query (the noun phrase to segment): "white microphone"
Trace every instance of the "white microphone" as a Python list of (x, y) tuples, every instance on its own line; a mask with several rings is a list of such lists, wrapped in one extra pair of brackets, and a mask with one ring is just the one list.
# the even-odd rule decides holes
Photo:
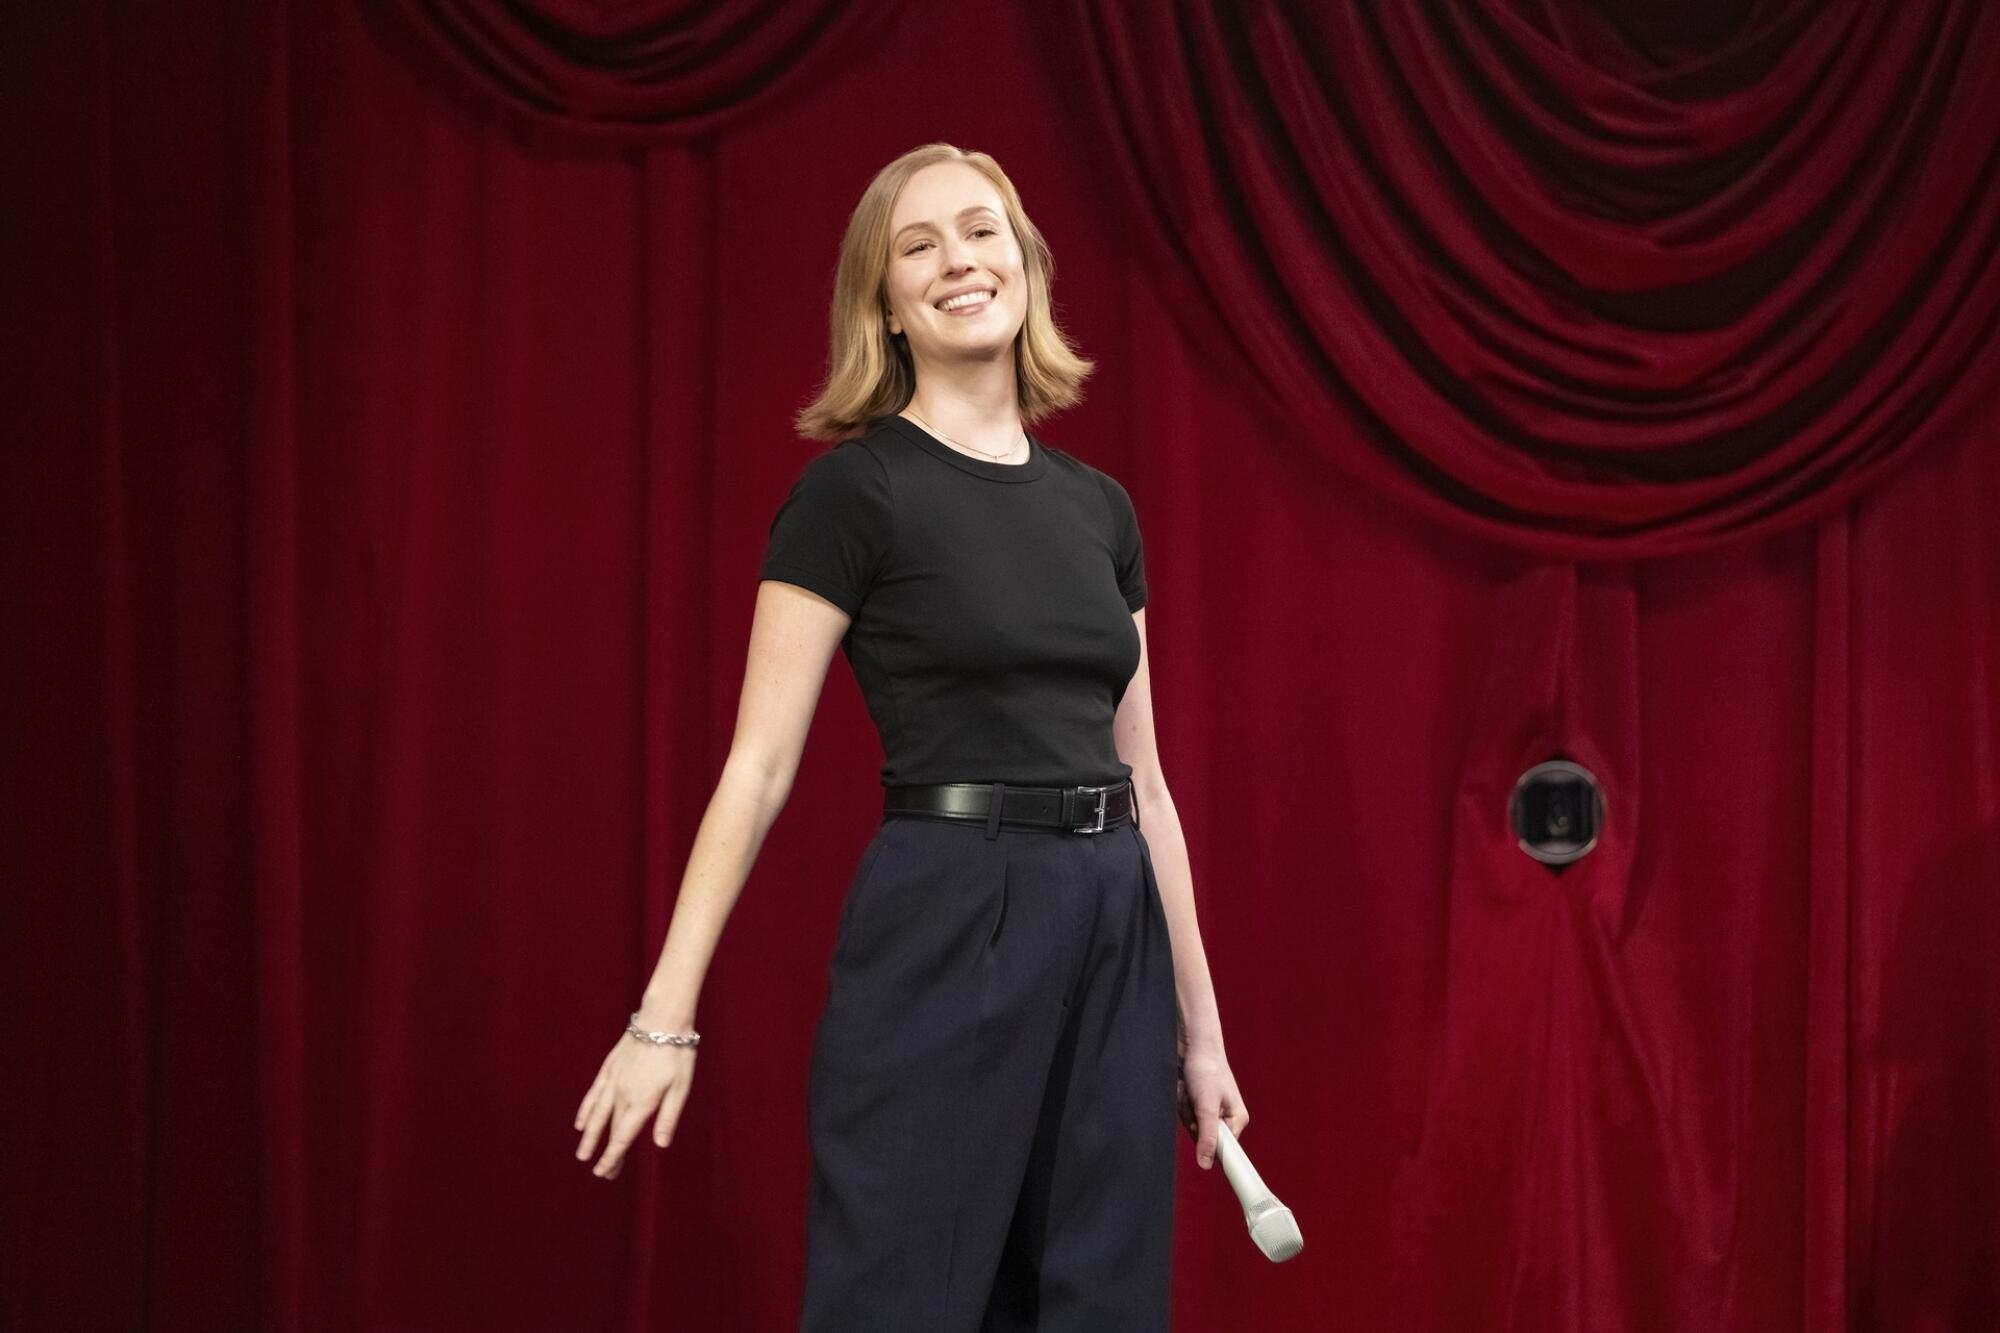
[(1273, 1262), (1282, 1262), (1296, 1256), (1303, 1247), (1302, 1235), (1292, 1211), (1275, 1197), (1252, 1166), (1226, 1121), (1218, 1121), (1218, 1150), (1224, 1173), (1244, 1209), (1249, 1232), (1256, 1245)]

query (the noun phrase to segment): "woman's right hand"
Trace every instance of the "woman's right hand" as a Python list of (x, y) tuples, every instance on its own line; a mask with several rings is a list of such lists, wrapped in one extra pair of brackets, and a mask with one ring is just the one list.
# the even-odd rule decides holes
[(627, 1150), (649, 1118), (654, 1118), (654, 1141), (662, 1148), (668, 1146), (693, 1079), (696, 1048), (663, 1044), (643, 1043), (626, 1036), (619, 1041), (604, 1061), (575, 1118), (575, 1127), (584, 1133), (576, 1155), (587, 1162), (608, 1125), (610, 1132), (605, 1148), (592, 1173), (604, 1179), (615, 1179), (622, 1169)]

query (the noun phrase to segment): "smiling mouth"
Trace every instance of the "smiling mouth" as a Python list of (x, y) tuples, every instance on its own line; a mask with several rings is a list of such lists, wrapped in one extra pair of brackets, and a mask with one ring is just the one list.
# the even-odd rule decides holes
[(995, 300), (995, 292), (982, 290), (966, 293), (936, 304), (936, 308), (946, 314), (967, 313), (983, 309)]

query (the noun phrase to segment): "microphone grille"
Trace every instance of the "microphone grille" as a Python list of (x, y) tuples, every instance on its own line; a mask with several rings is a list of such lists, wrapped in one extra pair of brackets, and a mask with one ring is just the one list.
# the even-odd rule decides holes
[(1286, 1207), (1279, 1205), (1268, 1210), (1261, 1210), (1250, 1226), (1252, 1239), (1271, 1262), (1283, 1262), (1299, 1254), (1303, 1247), (1303, 1238), (1292, 1211)]

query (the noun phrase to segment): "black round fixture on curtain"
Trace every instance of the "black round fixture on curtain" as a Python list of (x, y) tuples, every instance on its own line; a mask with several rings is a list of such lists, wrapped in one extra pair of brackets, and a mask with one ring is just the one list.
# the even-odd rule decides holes
[(1605, 798), (1594, 775), (1573, 761), (1557, 759), (1538, 764), (1520, 775), (1509, 801), (1509, 820), (1521, 850), (1538, 861), (1555, 866), (1567, 865), (1591, 852), (1605, 820)]

